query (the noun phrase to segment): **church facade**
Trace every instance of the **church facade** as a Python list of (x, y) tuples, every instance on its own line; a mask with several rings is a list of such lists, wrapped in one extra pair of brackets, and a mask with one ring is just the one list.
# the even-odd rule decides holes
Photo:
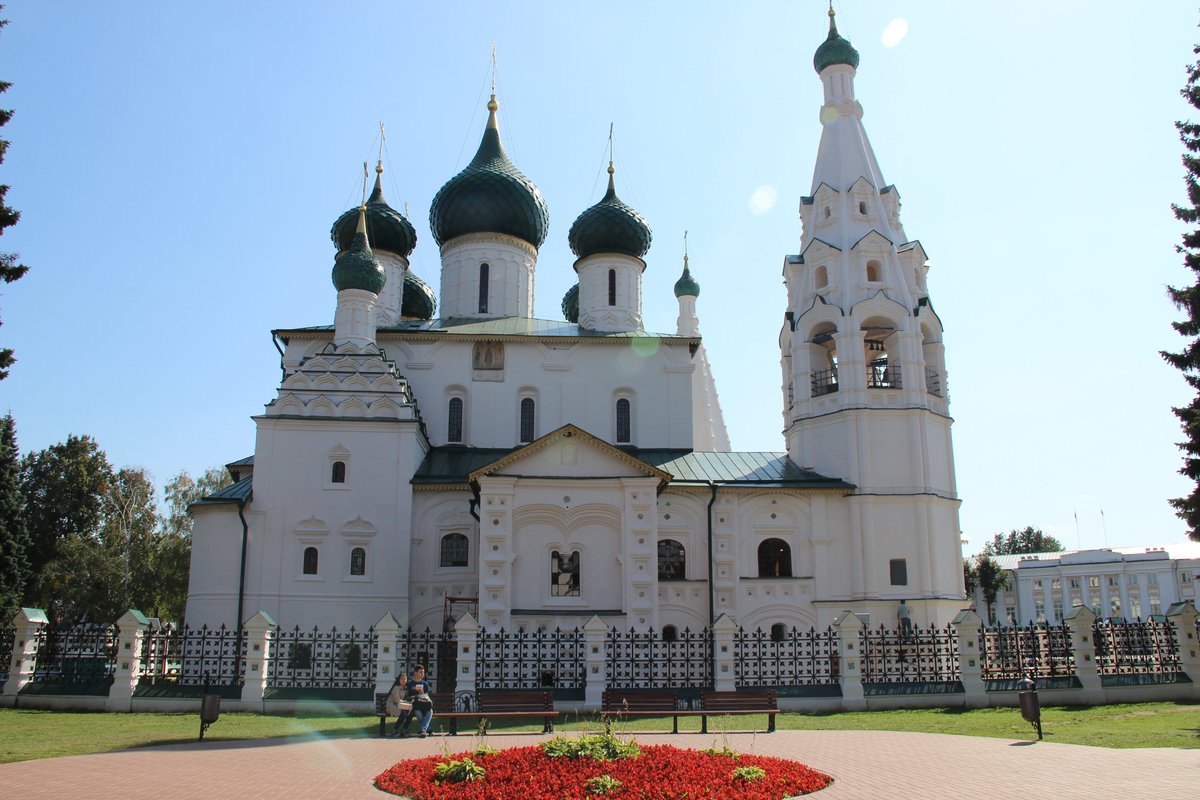
[(965, 603), (941, 324), (929, 299), (925, 250), (903, 232), (898, 191), (884, 180), (862, 125), (853, 87), (860, 54), (838, 33), (831, 13), (829, 35), (813, 59), (823, 90), (822, 133), (810, 195), (800, 199), (801, 247), (782, 261), (788, 301), (779, 339), (784, 452), (732, 452), (696, 310), (700, 287), (685, 262), (675, 292), (680, 311), (675, 332), (653, 334), (642, 327), (642, 278), (652, 234), (644, 218), (619, 198), (611, 164), (607, 195), (576, 218), (568, 237), (579, 281), (562, 301), (563, 320), (533, 318), (535, 273), (548, 228), (547, 206), (535, 185), (508, 158), (497, 131), (495, 96), (477, 154), (431, 201), (430, 220), (442, 262), (438, 293), (407, 270), (417, 235), (406, 217), (386, 203), (378, 177), (370, 199), (334, 223), (336, 308), (332, 325), (275, 330), (284, 374), (276, 396), (258, 416), (254, 457), (231, 464), (235, 485), (195, 504), (187, 624), (235, 625), (262, 610), (282, 626), (365, 628), (391, 613), (402, 625), (439, 630), (468, 611), (486, 628), (530, 629), (579, 626), (596, 615), (610, 626), (675, 633), (706, 627), (723, 613), (745, 628), (824, 627), (844, 610), (893, 627), (902, 600), (914, 623), (945, 625)]

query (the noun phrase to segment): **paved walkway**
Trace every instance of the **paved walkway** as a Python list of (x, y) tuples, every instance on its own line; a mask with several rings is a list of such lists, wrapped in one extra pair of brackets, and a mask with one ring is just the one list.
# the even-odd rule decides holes
[[(733, 749), (799, 760), (836, 778), (834, 785), (814, 795), (814, 800), (937, 800), (975, 796), (1056, 800), (1139, 797), (1161, 800), (1193, 800), (1200, 782), (1200, 750), (1120, 750), (970, 737), (888, 732), (782, 731), (771, 734), (731, 734), (727, 741)], [(399, 759), (441, 753), (448, 744), (453, 753), (473, 747), (472, 736), (396, 740), (372, 738), (266, 740), (247, 742), (204, 742), (0, 765), (2, 795), (23, 800), (75, 798), (123, 800), (141, 797), (165, 797), (174, 800), (302, 800), (333, 798), (340, 800), (385, 800), (389, 796), (373, 788), (372, 778)], [(714, 746), (713, 735), (687, 734), (679, 735), (638, 735), (638, 741), (698, 748)], [(543, 735), (490, 735), (487, 742), (494, 747), (522, 746), (545, 740)]]

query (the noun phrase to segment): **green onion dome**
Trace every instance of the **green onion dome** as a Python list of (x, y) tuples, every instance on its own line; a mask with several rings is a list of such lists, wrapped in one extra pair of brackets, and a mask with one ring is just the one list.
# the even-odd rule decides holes
[(646, 220), (635, 210), (620, 200), (616, 195), (613, 176), (614, 170), (610, 161), (607, 192), (601, 201), (581, 213), (569, 229), (568, 240), (572, 252), (580, 258), (600, 253), (617, 253), (641, 258), (649, 249), (652, 238), (652, 232)]
[[(381, 184), (382, 164), (378, 163), (376, 169), (377, 175), (373, 191), (366, 205), (367, 232), (373, 249), (390, 251), (406, 258), (415, 248), (417, 237), (414, 227), (404, 215), (389, 206), (384, 199)], [(354, 238), (359, 208), (355, 208), (347, 211), (336, 220), (331, 229), (331, 238), (340, 252), (348, 249)]]
[(432, 319), (437, 307), (437, 302), (435, 294), (428, 284), (415, 275), (409, 270), (405, 270), (401, 317), (426, 320)]
[(338, 254), (332, 272), (332, 280), (338, 292), (351, 289), (364, 290), (378, 295), (385, 283), (386, 277), (383, 268), (373, 254), (369, 246), (366, 229), (366, 212), (365, 205), (360, 208), (357, 229), (349, 247)]
[(836, 64), (847, 65), (855, 68), (859, 65), (860, 57), (858, 52), (849, 41), (840, 36), (836, 27), (834, 16), (834, 12), (831, 7), (829, 11), (830, 24), (829, 33), (825, 42), (820, 45), (816, 51), (813, 62), (815, 70), (819, 74), (828, 67)]
[(435, 196), (430, 211), (430, 224), (435, 240), (440, 245), (456, 237), (473, 233), (498, 233), (510, 235), (525, 241), (537, 248), (546, 240), (549, 224), (548, 208), (538, 188), (511, 163), (501, 143), (496, 117), (497, 105), (494, 94), (488, 104), (489, 118), (479, 149), (467, 167), (443, 186)]
[(563, 297), (563, 319), (577, 325), (580, 320), (580, 284), (576, 283), (574, 286), (567, 290)]
[(698, 297), (700, 293), (700, 287), (697, 281), (691, 276), (688, 264), (687, 256), (685, 254), (684, 261), (684, 268), (681, 276), (674, 286), (674, 293), (676, 297), (687, 296)]

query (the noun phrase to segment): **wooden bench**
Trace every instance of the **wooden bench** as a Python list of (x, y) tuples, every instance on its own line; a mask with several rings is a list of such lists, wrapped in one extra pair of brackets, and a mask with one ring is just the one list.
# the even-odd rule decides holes
[(386, 703), (389, 692), (375, 693), (375, 713), (379, 721), (379, 735), (382, 737), (386, 735), (386, 723), (388, 716), (386, 708)]
[[(458, 735), (458, 719), (486, 720), (493, 718), (543, 718), (543, 733), (552, 733), (554, 720), (560, 714), (553, 708), (553, 694), (548, 691), (530, 691), (482, 690), (475, 695), (475, 705), (474, 709), (456, 707), (455, 696), (451, 693), (433, 693), (434, 709), (434, 719), (448, 719), (450, 735)], [(486, 736), (486, 725), (479, 732)]]
[(672, 717), (672, 733), (678, 733), (679, 717), (701, 717), (701, 734), (708, 734), (708, 717), (713, 716), (740, 716), (765, 713), (768, 717), (767, 732), (775, 732), (775, 717), (779, 712), (774, 691), (714, 692), (703, 692), (700, 697), (700, 708), (696, 710), (679, 709), (677, 696), (674, 692), (626, 691), (609, 689), (605, 691), (602, 700), (601, 718)]

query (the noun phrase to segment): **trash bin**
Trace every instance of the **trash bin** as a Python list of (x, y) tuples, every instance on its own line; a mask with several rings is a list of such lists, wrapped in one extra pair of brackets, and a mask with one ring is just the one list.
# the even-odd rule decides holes
[(204, 694), (202, 698), (200, 712), (200, 730), (199, 739), (202, 740), (207, 727), (219, 719), (220, 711), (221, 696), (216, 694)]
[[(1040, 700), (1036, 688), (1032, 688), (1018, 693), (1019, 706), (1023, 719), (1033, 725), (1037, 731), (1039, 741), (1043, 739), (1040, 715)], [(1032, 682), (1026, 681), (1027, 685)]]

